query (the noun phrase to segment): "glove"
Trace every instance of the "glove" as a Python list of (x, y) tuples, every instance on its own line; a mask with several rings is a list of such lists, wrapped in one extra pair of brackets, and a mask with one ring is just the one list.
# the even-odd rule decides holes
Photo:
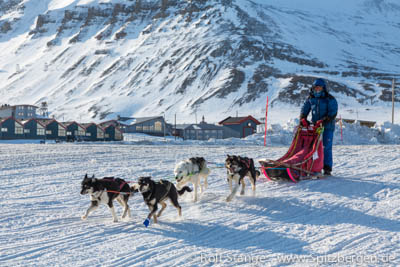
[(300, 121), (300, 125), (306, 127), (308, 127), (310, 123), (306, 120), (308, 119), (302, 118)]
[(319, 127), (322, 123), (323, 125), (324, 120), (319, 120), (315, 123), (315, 127)]
[(143, 223), (147, 229), (148, 225), (149, 227), (150, 222), (149, 218), (147, 218)]

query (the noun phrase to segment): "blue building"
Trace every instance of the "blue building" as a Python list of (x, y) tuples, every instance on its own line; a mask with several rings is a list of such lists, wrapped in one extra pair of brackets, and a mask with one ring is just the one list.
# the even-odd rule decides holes
[(85, 129), (83, 126), (78, 123), (74, 121), (70, 122), (67, 122), (61, 123), (65, 126), (66, 130), (66, 140), (69, 141), (81, 141), (86, 140), (86, 136)]
[(45, 139), (56, 140), (65, 141), (66, 139), (66, 134), (67, 130), (65, 126), (54, 119), (38, 119), (39, 122), (46, 127), (45, 135)]
[(46, 126), (37, 120), (33, 118), (25, 121), (21, 121), (24, 127), (24, 138), (27, 139), (44, 139), (45, 137), (45, 130)]
[(185, 140), (201, 140), (218, 139), (222, 139), (234, 137), (239, 138), (240, 134), (227, 127), (211, 124), (206, 123), (203, 115), (202, 121), (198, 124), (189, 124), (177, 125), (173, 132), (177, 136), (181, 137)]
[(104, 129), (102, 128), (98, 125), (94, 123), (82, 123), (81, 125), (85, 128), (85, 132), (86, 140), (91, 141), (104, 141), (105, 136), (104, 135)]
[(24, 128), (23, 124), (18, 121), (14, 118), (13, 117), (9, 117), (0, 121), (0, 139), (8, 140), (13, 139), (23, 139), (24, 137)]
[(110, 124), (104, 128), (104, 136), (105, 141), (119, 141), (123, 140), (123, 135), (122, 130), (112, 124)]
[(250, 116), (242, 117), (229, 117), (219, 122), (219, 124), (229, 128), (239, 133), (241, 135), (238, 137), (243, 138), (252, 134), (256, 133), (257, 125), (260, 125), (261, 123), (253, 117), (249, 115)]
[(36, 112), (38, 108), (37, 106), (31, 105), (10, 105), (6, 104), (1, 106), (0, 107), (0, 118), (4, 118), (13, 117), (18, 120), (24, 120), (32, 118), (37, 118), (38, 116)]
[[(99, 123), (99, 126), (103, 128), (103, 129), (110, 125), (112, 125), (117, 128), (121, 130), (122, 132), (126, 132), (126, 127), (129, 126), (125, 123), (117, 119), (118, 120), (110, 120), (102, 122)], [(119, 116), (118, 118), (120, 118)]]

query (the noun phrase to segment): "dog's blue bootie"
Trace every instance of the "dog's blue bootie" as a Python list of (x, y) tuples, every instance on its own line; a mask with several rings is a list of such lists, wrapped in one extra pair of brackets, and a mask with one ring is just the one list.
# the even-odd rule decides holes
[(150, 220), (148, 218), (142, 223), (146, 226), (144, 227), (148, 227), (150, 223)]

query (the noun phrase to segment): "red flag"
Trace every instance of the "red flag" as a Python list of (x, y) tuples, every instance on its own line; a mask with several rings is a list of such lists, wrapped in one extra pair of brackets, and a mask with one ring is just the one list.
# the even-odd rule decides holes
[(266, 146), (266, 140), (267, 128), (267, 124), (268, 108), (268, 95), (267, 97), (266, 107), (265, 122), (265, 131), (264, 142), (264, 146)]

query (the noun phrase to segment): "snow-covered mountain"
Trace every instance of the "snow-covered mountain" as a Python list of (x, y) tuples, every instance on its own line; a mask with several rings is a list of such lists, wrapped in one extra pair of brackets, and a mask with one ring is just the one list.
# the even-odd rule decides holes
[(340, 116), (356, 118), (382, 120), (381, 115), (388, 111), (391, 104), (391, 79), (400, 77), (400, 19), (400, 4), (393, 0), (375, 0), (329, 1), (307, 0), (298, 1), (284, 0), (116, 0), (0, 0), (0, 103), (21, 104), (39, 104), (47, 100), (51, 112), (58, 119), (88, 121), (96, 121), (123, 116), (144, 116), (165, 114), (170, 121), (176, 113), (180, 122), (194, 120), (194, 114), (205, 115), (207, 122), (215, 122), (237, 113), (262, 116), (267, 95), (270, 101), (270, 120), (278, 121), (297, 116), (301, 104), (307, 96), (309, 87), (316, 76), (328, 79), (331, 92), (339, 100)]

